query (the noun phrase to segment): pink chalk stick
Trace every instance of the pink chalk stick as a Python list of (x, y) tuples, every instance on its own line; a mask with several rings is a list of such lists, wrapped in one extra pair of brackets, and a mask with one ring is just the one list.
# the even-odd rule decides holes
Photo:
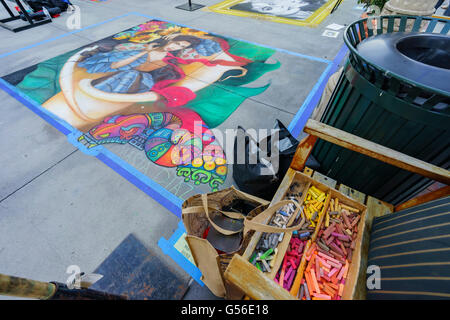
[(315, 257), (321, 262), (323, 266), (329, 269), (331, 268), (331, 265), (326, 262), (325, 260), (320, 257)]
[(295, 277), (295, 272), (292, 272), (291, 276), (288, 281), (287, 284), (288, 289), (290, 290), (292, 286), (292, 283)]
[(320, 252), (318, 252), (318, 255), (326, 260), (328, 260), (332, 261), (336, 263), (338, 263), (340, 262), (336, 259), (335, 259), (332, 257), (324, 253)]
[(291, 263), (292, 268), (297, 269), (297, 266), (294, 259), (290, 258), (290, 260), (289, 260)]
[(331, 243), (330, 246), (330, 247), (334, 249), (334, 251), (335, 251), (341, 255), (344, 256), (344, 254), (341, 249), (341, 248), (338, 247), (335, 243)]
[(286, 281), (289, 277), (293, 270), (291, 266), (286, 273), (284, 278), (285, 280)]
[(328, 273), (328, 277), (330, 277), (331, 278), (339, 269), (335, 267), (336, 268), (334, 268)]
[(342, 266), (342, 264), (338, 262), (339, 263), (335, 263), (334, 261), (327, 260), (328, 263), (332, 266), (338, 269), (340, 269)]
[(341, 233), (332, 232), (331, 234), (335, 237), (336, 237), (343, 241), (349, 241), (349, 237), (347, 235), (339, 234)]
[(312, 295), (315, 297), (324, 299), (329, 300), (331, 300), (331, 296), (323, 294), (321, 294), (314, 292)]
[(331, 243), (336, 239), (332, 236), (329, 237), (331, 238), (329, 238), (325, 241), (326, 245), (330, 245), (330, 243)]
[(345, 269), (345, 267), (342, 267), (337, 277), (338, 280), (342, 280), (341, 279), (344, 273)]
[(322, 277), (328, 281), (329, 282), (331, 282), (332, 281), (330, 277), (328, 277), (325, 273)]

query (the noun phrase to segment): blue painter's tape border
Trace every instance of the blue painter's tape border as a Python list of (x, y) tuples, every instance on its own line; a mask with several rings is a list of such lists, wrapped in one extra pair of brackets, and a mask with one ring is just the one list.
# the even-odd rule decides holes
[(63, 120), (58, 118), (54, 115), (40, 106), (39, 104), (23, 93), (18, 89), (4, 80), (0, 78), (0, 88), (21, 103), (30, 109), (54, 127), (65, 135), (69, 134), (75, 129)]
[[(43, 108), (39, 104), (28, 97), (19, 90), (2, 79), (0, 79), (0, 87), (5, 91), (18, 100), (68, 137), (69, 142), (70, 142), (83, 152), (96, 157), (136, 186), (168, 209), (178, 217), (181, 217), (181, 205), (183, 200), (173, 194), (146, 176), (102, 146), (99, 146), (93, 149), (87, 149), (76, 140), (82, 133)], [(15, 53), (57, 40), (67, 36), (73, 34), (125, 17), (132, 15), (141, 16), (150, 19), (156, 19), (165, 21), (184, 26), (185, 25), (160, 18), (134, 12), (131, 12), (126, 14), (100, 22), (84, 28), (50, 39), (7, 53), (0, 55), (0, 59)], [(330, 65), (330, 61), (323, 59), (309, 56), (281, 49), (254, 43), (253, 44), (260, 46), (270, 48), (277, 51), (308, 59), (325, 63)], [(252, 43), (245, 40), (238, 39), (231, 37), (226, 38)]]
[(60, 119), (44, 108), (35, 101), (24, 94), (18, 89), (4, 80), (0, 78), (0, 88), (39, 116), (65, 135), (67, 136), (69, 142), (83, 152), (96, 157), (137, 187), (150, 196), (174, 214), (179, 218), (181, 217), (181, 206), (183, 202), (182, 198), (177, 197), (166, 189), (133, 167), (125, 161), (104, 147), (100, 145), (93, 149), (87, 149), (75, 139), (83, 134), (82, 132), (74, 128), (64, 121)]
[(184, 201), (142, 173), (113, 153), (108, 150), (99, 153), (96, 158), (102, 161), (112, 169), (133, 184), (142, 191), (151, 197), (179, 218), (181, 218), (181, 206)]
[(288, 127), (288, 129), (294, 137), (298, 137), (302, 131), (304, 127), (312, 112), (319, 102), (323, 91), (331, 75), (335, 73), (338, 69), (340, 65), (345, 57), (348, 51), (348, 47), (344, 44), (339, 51), (335, 57), (331, 64), (329, 64), (321, 76), (300, 108), (296, 114)]
[(6, 53), (0, 54), (0, 59), (16, 53), (36, 47), (40, 45), (54, 41), (86, 30), (99, 26), (112, 21), (126, 17), (131, 15), (135, 15), (135, 14), (131, 12), (123, 15), (117, 16), (101, 22), (79, 29), (69, 32), (63, 34), (40, 42), (15, 50)]
[(196, 266), (177, 250), (173, 247), (180, 238), (186, 231), (181, 220), (178, 225), (178, 228), (170, 238), (169, 241), (162, 237), (158, 242), (158, 246), (162, 249), (163, 253), (167, 255), (173, 259), (181, 268), (195, 280), (199, 285), (204, 286), (204, 284), (201, 279), (202, 274), (200, 270)]

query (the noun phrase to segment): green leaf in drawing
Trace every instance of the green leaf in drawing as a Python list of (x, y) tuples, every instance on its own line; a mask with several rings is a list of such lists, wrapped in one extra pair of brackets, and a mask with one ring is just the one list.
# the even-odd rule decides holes
[(76, 51), (72, 51), (38, 64), (36, 69), (25, 76), (24, 78), (17, 86), (21, 91), (34, 100), (41, 104), (43, 103), (56, 94), (61, 91), (59, 84), (59, 74), (64, 64)]
[(240, 87), (221, 85), (211, 85), (201, 90), (196, 93), (196, 98), (188, 103), (186, 106), (198, 113), (208, 126), (208, 127), (213, 128), (218, 126), (222, 123), (238, 108), (241, 103), (249, 97), (257, 95), (263, 92), (268, 88), (270, 84), (268, 84), (262, 87), (254, 88)]

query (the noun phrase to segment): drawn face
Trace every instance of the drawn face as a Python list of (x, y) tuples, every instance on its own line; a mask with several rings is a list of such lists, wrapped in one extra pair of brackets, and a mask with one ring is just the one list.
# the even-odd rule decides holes
[(168, 51), (175, 51), (183, 49), (190, 46), (190, 43), (187, 41), (171, 41), (165, 46), (165, 50)]
[(272, 0), (251, 0), (252, 8), (263, 13), (280, 16), (286, 16), (295, 14), (300, 11), (302, 7), (308, 5), (308, 3), (300, 0), (280, 0), (276, 1)]

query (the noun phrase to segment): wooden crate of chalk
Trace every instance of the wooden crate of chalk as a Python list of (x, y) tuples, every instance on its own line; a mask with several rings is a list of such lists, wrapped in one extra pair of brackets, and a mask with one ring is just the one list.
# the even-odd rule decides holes
[(293, 202), (275, 211), (265, 224), (287, 228), (297, 225), (298, 231), (275, 234), (260, 232), (255, 233), (242, 257), (251, 262), (267, 276), (277, 282), (295, 297), (303, 299), (353, 299), (360, 265), (362, 236), (364, 231), (366, 212), (366, 207), (334, 189), (290, 168), (272, 201), (271, 207), (283, 200), (292, 200)]

